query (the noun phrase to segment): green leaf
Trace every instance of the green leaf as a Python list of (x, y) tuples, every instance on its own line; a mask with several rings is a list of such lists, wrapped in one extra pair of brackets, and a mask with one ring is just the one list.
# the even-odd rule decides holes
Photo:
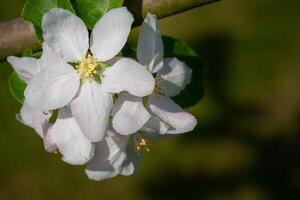
[(114, 8), (121, 7), (123, 4), (124, 0), (71, 0), (72, 3), (76, 12), (81, 18), (85, 23), (87, 27), (91, 30), (99, 19), (107, 12), (111, 9)]
[(58, 115), (59, 110), (57, 109), (55, 110), (53, 110), (52, 114), (49, 120), (50, 123), (53, 124), (56, 122)]
[(19, 77), (14, 71), (9, 78), (9, 87), (11, 92), (16, 99), (21, 103), (25, 102), (24, 101), (24, 91), (26, 87), (26, 83), (22, 80)]
[(38, 59), (41, 57), (42, 53), (42, 51), (33, 52), (33, 50), (31, 49), (25, 49), (22, 54), (22, 57), (32, 57)]
[(133, 47), (127, 42), (123, 48), (121, 52), (120, 56), (134, 58), (132, 59), (136, 59), (137, 55), (136, 57), (136, 49)]
[(191, 82), (181, 93), (172, 99), (182, 107), (186, 108), (194, 105), (198, 103), (202, 98), (204, 94), (204, 72), (203, 65), (198, 56), (188, 45), (183, 42), (173, 38), (165, 36), (163, 36), (164, 50), (165, 57), (176, 57), (180, 60), (186, 63), (188, 67), (192, 69), (193, 71)]
[(51, 9), (54, 8), (61, 8), (74, 12), (72, 5), (69, 0), (27, 0), (23, 8), (22, 15), (23, 18), (28, 21), (32, 22), (35, 28), (38, 38), (41, 42), (43, 41), (42, 34), (41, 24), (43, 15)]
[(32, 57), (33, 51), (32, 49), (25, 49), (22, 54), (23, 57)]

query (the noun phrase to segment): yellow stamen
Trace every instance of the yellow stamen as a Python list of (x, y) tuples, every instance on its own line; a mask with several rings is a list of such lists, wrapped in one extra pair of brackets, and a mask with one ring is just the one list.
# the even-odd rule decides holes
[(160, 86), (159, 82), (155, 85), (154, 92), (155, 94), (159, 94), (160, 92)]
[(161, 77), (160, 76), (156, 76), (155, 79), (155, 86), (153, 91), (153, 95), (155, 96), (159, 96), (161, 93), (161, 84), (160, 86)]
[(92, 56), (93, 55), (89, 54), (81, 60), (75, 67), (76, 68), (78, 73), (80, 74), (82, 79), (86, 79), (92, 77), (97, 74), (97, 64), (95, 60)]
[(137, 144), (136, 149), (137, 153), (138, 153), (143, 149), (145, 149), (148, 153), (150, 150), (148, 147), (151, 143), (147, 140), (143, 138), (141, 139), (140, 140)]

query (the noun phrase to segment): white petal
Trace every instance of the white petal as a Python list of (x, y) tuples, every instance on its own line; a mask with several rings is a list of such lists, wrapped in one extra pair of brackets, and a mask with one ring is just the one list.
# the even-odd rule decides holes
[(36, 114), (42, 114), (42, 112), (41, 111), (37, 111), (32, 108), (31, 107), (27, 105), (26, 100), (22, 107), (20, 111), (20, 115), (21, 119), (25, 125), (32, 126), (33, 122), (33, 118), (34, 118)]
[(37, 110), (43, 111), (54, 110), (62, 107), (66, 105), (70, 102), (77, 92), (79, 87), (80, 82), (80, 78), (76, 71), (71, 66), (67, 64), (62, 62), (58, 62), (56, 66), (47, 68), (34, 77), (30, 83), (25, 90), (25, 94), (26, 100), (29, 106)]
[(94, 156), (92, 160), (87, 163), (87, 167), (85, 171), (88, 177), (93, 180), (97, 180), (97, 181), (113, 177), (119, 174), (122, 169), (122, 165), (126, 158), (126, 146), (128, 141), (128, 137), (116, 134), (106, 137), (102, 142), (96, 143)]
[[(126, 151), (127, 155), (126, 159), (123, 163), (120, 174), (126, 176), (132, 175), (139, 167), (144, 154), (143, 152), (137, 153), (136, 149), (136, 145), (133, 141), (127, 145)], [(134, 135), (133, 137), (135, 137)]]
[(20, 115), (17, 115), (17, 119), (22, 123), (34, 129), (43, 140), (44, 144), (45, 150), (49, 152), (54, 152), (57, 148), (52, 136), (49, 132), (48, 130), (50, 126), (49, 120), (52, 114), (51, 112), (45, 112), (37, 111), (33, 109), (27, 105), (26, 100), (21, 108)]
[(119, 60), (112, 66), (106, 69), (103, 73), (103, 77), (102, 82), (104, 89), (108, 92), (114, 93), (118, 93), (122, 91), (126, 91), (135, 96), (143, 97), (152, 93), (154, 88), (155, 81), (151, 73), (150, 73), (141, 65), (135, 61), (128, 58), (124, 58)]
[(89, 47), (88, 36), (88, 31), (85, 25), (81, 19), (70, 12), (66, 10), (58, 8), (53, 8), (43, 16), (42, 22), (43, 36), (45, 41), (51, 49), (60, 54), (61, 54), (64, 59), (69, 62), (73, 62), (81, 60), (83, 56), (85, 56)]
[(112, 113), (113, 117), (113, 122), (112, 120), (113, 127), (118, 133), (126, 135), (131, 134), (136, 132), (148, 121), (151, 116), (144, 106), (143, 103), (142, 98), (130, 95), (131, 94), (122, 94), (116, 101), (114, 105)]
[(84, 136), (79, 126), (76, 121), (72, 116), (70, 109), (65, 107), (59, 110), (58, 117), (55, 123), (49, 130), (60, 152), (63, 156), (64, 161), (70, 164), (77, 165), (84, 164), (89, 161), (93, 154), (93, 150), (91, 142)]
[(156, 117), (151, 117), (149, 121), (142, 127), (141, 131), (151, 134), (151, 133), (155, 134), (156, 133), (161, 134), (165, 134), (170, 128), (170, 126), (158, 118)]
[(142, 25), (137, 48), (137, 55), (138, 61), (142, 64), (147, 66), (149, 71), (153, 73), (156, 73), (163, 65), (163, 61), (164, 53), (163, 44), (158, 22), (157, 17), (149, 13), (148, 13)]
[[(46, 133), (45, 131), (43, 142), (44, 140), (44, 147), (47, 152), (51, 153), (56, 151), (58, 147), (57, 146), (55, 142), (55, 140), (53, 136), (53, 132), (49, 131), (47, 131)], [(50, 128), (50, 125), (48, 124), (47, 130), (51, 129)]]
[(135, 166), (134, 165), (130, 160), (126, 159), (124, 162), (120, 172), (121, 175), (125, 176), (129, 176), (133, 174), (136, 170)]
[(185, 89), (186, 85), (190, 83), (191, 79), (192, 71), (191, 69), (187, 67), (185, 63), (180, 61), (176, 58), (166, 58), (168, 59), (164, 59), (164, 67), (157, 73), (159, 74), (161, 78), (160, 82), (161, 92), (165, 95), (170, 97), (178, 95), (181, 91)]
[(7, 61), (11, 64), (13, 68), (21, 79), (27, 83), (40, 71), (38, 67), (37, 60), (38, 59), (28, 57), (24, 57), (20, 58), (12, 56), (7, 57)]
[(120, 8), (112, 9), (103, 16), (96, 24), (92, 32), (91, 37), (91, 50), (94, 55), (98, 60), (102, 61), (106, 61), (112, 58), (119, 53), (125, 44), (129, 35), (133, 21), (134, 20), (132, 14), (128, 11), (126, 7), (122, 7)]
[(106, 61), (106, 63), (111, 64), (109, 65), (113, 65), (118, 61), (120, 60), (124, 57), (116, 57), (118, 56), (114, 57), (111, 59)]
[(29, 106), (28, 106), (26, 102), (25, 102), (22, 107), (20, 113), (20, 119), (24, 124), (33, 128), (38, 133), (41, 138), (44, 138), (44, 135), (48, 121), (51, 116), (51, 113), (44, 113), (40, 111), (35, 110)]
[(170, 131), (167, 132), (173, 134), (178, 133), (183, 133), (188, 132), (194, 129), (197, 123), (197, 121), (194, 116), (188, 113), (183, 111), (178, 105), (169, 98), (165, 96), (150, 96), (149, 99), (149, 107), (153, 114), (160, 118), (162, 120), (166, 123), (173, 127), (176, 130)]
[(42, 46), (43, 51), (42, 52), (41, 58), (39, 59), (37, 64), (38, 64), (40, 70), (47, 69), (45, 68), (56, 66), (58, 61), (56, 60), (60, 60), (62, 59), (60, 55), (56, 53), (48, 46), (46, 42), (44, 42)]
[(102, 140), (107, 129), (109, 118), (113, 103), (112, 100), (112, 95), (107, 93), (103, 91), (102, 86), (94, 81), (88, 81), (82, 85), (80, 91), (79, 96), (74, 99), (71, 104), (71, 108), (73, 116), (74, 116), (81, 128), (86, 137), (92, 142), (97, 142)]

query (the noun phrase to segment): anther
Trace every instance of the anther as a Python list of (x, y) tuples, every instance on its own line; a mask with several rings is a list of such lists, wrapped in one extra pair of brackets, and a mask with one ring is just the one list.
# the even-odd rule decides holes
[(136, 149), (137, 153), (141, 153), (139, 152), (143, 149), (145, 149), (148, 153), (150, 150), (148, 147), (151, 143), (147, 140), (143, 138), (141, 139), (140, 140), (137, 144)]
[(89, 54), (81, 60), (75, 67), (77, 70), (77, 71), (81, 76), (84, 79), (91, 77), (97, 74), (97, 64), (93, 58), (91, 54)]

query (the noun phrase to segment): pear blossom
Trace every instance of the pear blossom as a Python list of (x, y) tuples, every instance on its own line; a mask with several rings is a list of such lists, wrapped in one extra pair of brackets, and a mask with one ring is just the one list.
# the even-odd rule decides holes
[(176, 58), (164, 58), (164, 49), (157, 18), (149, 12), (142, 25), (137, 48), (137, 57), (139, 62), (145, 66), (148, 71), (152, 73), (155, 78), (155, 87), (151, 94), (143, 98), (127, 93), (125, 93), (119, 96), (114, 105), (112, 112), (113, 117), (112, 124), (114, 129), (119, 133), (125, 135), (131, 134), (136, 132), (147, 125), (148, 130), (156, 131), (161, 134), (171, 134), (184, 133), (193, 130), (197, 123), (195, 117), (184, 111), (170, 98), (177, 95), (190, 83), (192, 71), (187, 67), (185, 63), (180, 61)]
[[(34, 77), (29, 83), (25, 91), (26, 104), (38, 111), (46, 111), (69, 107), (72, 115), (66, 115), (70, 118), (74, 117), (76, 123), (73, 119), (67, 122), (69, 125), (80, 129), (87, 139), (92, 142), (98, 142), (103, 139), (109, 122), (109, 117), (113, 104), (112, 94), (125, 91), (135, 96), (142, 97), (152, 93), (155, 83), (153, 76), (140, 63), (128, 58), (122, 58), (117, 60), (114, 64), (110, 66), (110, 62), (121, 50), (125, 44), (130, 31), (133, 20), (132, 14), (124, 7), (109, 10), (97, 23), (91, 33), (90, 40), (88, 31), (82, 20), (68, 11), (58, 8), (54, 8), (44, 15), (42, 21), (42, 26), (44, 41), (55, 53), (55, 64), (43, 70)], [(58, 131), (60, 129), (72, 132), (71, 127), (67, 130), (61, 127), (61, 125), (54, 125)], [(78, 127), (74, 125), (78, 122)], [(61, 114), (63, 119), (64, 114)]]

